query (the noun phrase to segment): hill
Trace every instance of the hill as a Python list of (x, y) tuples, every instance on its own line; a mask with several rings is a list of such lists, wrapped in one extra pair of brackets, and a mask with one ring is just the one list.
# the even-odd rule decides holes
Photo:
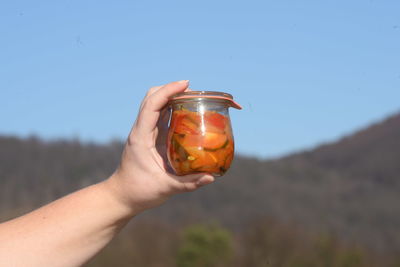
[[(237, 156), (231, 169), (225, 177), (219, 178), (217, 182), (194, 193), (177, 196), (165, 205), (142, 215), (142, 220), (156, 219), (172, 225), (188, 222), (217, 220), (234, 231), (242, 231), (256, 219), (270, 217), (282, 222), (294, 224), (312, 233), (331, 232), (349, 241), (361, 242), (374, 250), (400, 252), (400, 158), (400, 113), (386, 120), (343, 138), (337, 142), (320, 146), (313, 150), (290, 155), (279, 159), (263, 161), (255, 158)], [(82, 187), (99, 181), (111, 174), (117, 165), (123, 143), (115, 142), (105, 145), (82, 143), (76, 140), (67, 141), (63, 140), (47, 142), (35, 137), (25, 139), (3, 136), (0, 140), (0, 220), (8, 219)]]

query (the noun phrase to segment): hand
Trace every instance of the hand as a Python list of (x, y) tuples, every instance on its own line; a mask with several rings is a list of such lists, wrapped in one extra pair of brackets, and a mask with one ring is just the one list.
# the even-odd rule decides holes
[(126, 143), (120, 165), (113, 175), (108, 179), (102, 182), (82, 189), (68, 195), (19, 218), (0, 224), (0, 266), (81, 266), (103, 248), (121, 229), (133, 216), (144, 210), (161, 204), (172, 195), (181, 192), (193, 191), (202, 185), (213, 182), (215, 177), (207, 174), (198, 174), (179, 177), (168, 173), (165, 160), (167, 124), (169, 115), (165, 106), (172, 95), (188, 89), (188, 81), (181, 81), (150, 89), (142, 103), (139, 114)]
[(188, 81), (173, 82), (162, 86), (152, 87), (147, 93), (141, 105), (137, 119), (132, 128), (124, 149), (120, 165), (114, 174), (106, 182), (110, 187), (117, 198), (125, 205), (127, 205), (136, 211), (140, 211), (160, 205), (164, 202), (171, 196), (177, 193), (193, 191), (202, 186), (214, 182), (214, 177), (208, 174), (197, 174), (182, 176), (177, 176), (170, 173), (166, 158), (166, 147), (168, 127), (167, 123), (169, 119), (170, 113), (169, 109), (165, 107), (170, 97), (175, 94), (183, 91), (188, 90)]

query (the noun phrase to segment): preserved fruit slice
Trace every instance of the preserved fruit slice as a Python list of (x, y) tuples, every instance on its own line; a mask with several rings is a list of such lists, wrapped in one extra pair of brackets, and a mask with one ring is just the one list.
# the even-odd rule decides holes
[(180, 134), (176, 134), (176, 139), (182, 147), (201, 147), (203, 142), (203, 136), (199, 135), (187, 134), (186, 135)]
[(226, 136), (227, 135), (215, 133), (210, 132), (206, 132), (204, 136), (203, 143), (203, 145), (204, 149), (209, 150), (217, 150), (223, 147), (228, 144), (227, 143), (228, 140)]
[(181, 134), (199, 134), (199, 125), (190, 120), (186, 117), (187, 116), (178, 119), (180, 120), (175, 123), (177, 123), (175, 128), (174, 129), (175, 132)]
[(189, 162), (185, 161), (180, 164), (181, 168), (180, 166), (180, 171), (183, 173), (187, 173), (191, 171), (190, 164)]
[(226, 170), (228, 170), (230, 166), (233, 159), (233, 150), (231, 153), (227, 155), (224, 163), (223, 168)]
[(201, 169), (204, 167), (210, 167), (214, 168), (217, 166), (218, 160), (215, 155), (214, 155), (210, 152), (205, 151), (201, 149), (195, 148), (187, 148), (190, 155), (188, 158), (189, 161), (191, 161), (191, 165), (190, 165), (192, 169), (197, 170)]
[(227, 122), (227, 118), (224, 116), (216, 112), (206, 112), (204, 116), (204, 119), (207, 124), (210, 125), (214, 126), (221, 130), (224, 130), (225, 127)]

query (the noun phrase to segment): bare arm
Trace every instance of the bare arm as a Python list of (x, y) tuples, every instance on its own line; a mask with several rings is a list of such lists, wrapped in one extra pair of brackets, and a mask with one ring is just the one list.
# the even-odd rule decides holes
[(112, 176), (104, 181), (68, 195), (41, 208), (16, 219), (0, 224), (0, 266), (34, 266), (79, 266), (85, 263), (103, 248), (133, 216), (145, 210), (162, 204), (171, 196), (178, 193), (192, 191), (203, 185), (213, 182), (215, 178), (206, 174), (199, 174), (183, 176), (176, 176), (167, 172), (165, 162), (166, 123), (168, 116), (167, 110), (163, 109), (171, 95), (186, 90), (188, 86), (188, 81), (180, 81), (150, 89), (142, 103), (138, 117), (132, 129), (125, 146), (120, 165)]

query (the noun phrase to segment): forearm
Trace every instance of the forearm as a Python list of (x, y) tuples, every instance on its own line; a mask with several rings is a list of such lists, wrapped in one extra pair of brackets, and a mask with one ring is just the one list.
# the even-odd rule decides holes
[(114, 175), (103, 182), (86, 188), (62, 198), (28, 214), (0, 225), (0, 266), (29, 267), (43, 266), (62, 267), (80, 266), (92, 257), (106, 245), (133, 216), (146, 209), (152, 208), (161, 204), (174, 194), (192, 191), (215, 180), (210, 174), (200, 173), (181, 176), (177, 176), (168, 172), (164, 161), (165, 153), (161, 155), (160, 151), (166, 151), (167, 147), (166, 143), (168, 131), (169, 110), (165, 108), (171, 96), (188, 89), (188, 81), (183, 80), (158, 87), (151, 88), (143, 100), (139, 114), (129, 136), (122, 155), (120, 164)]
[(108, 243), (129, 220), (133, 216), (140, 211), (124, 205), (114, 197), (113, 193), (106, 181), (101, 183), (88, 187), (64, 197), (28, 214), (0, 225), (0, 266), (80, 266), (92, 257)]

